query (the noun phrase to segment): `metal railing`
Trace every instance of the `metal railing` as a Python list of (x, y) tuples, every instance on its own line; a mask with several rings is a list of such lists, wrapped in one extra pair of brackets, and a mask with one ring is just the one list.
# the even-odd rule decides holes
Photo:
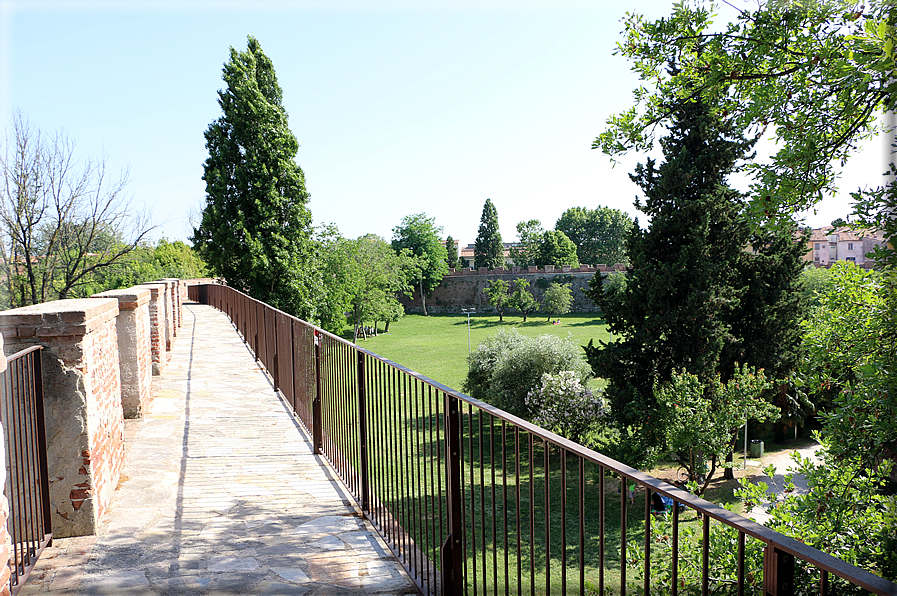
[(0, 388), (0, 417), (2, 421), (6, 455), (6, 482), (4, 491), (9, 503), (8, 530), (11, 538), (10, 587), (11, 593), (17, 595), (44, 549), (51, 544), (52, 539), (46, 439), (44, 421), (43, 394), (41, 363), (41, 346), (35, 346), (19, 352), (9, 357)]
[[(315, 452), (327, 457), (365, 513), (424, 593), (477, 595), (652, 593), (757, 593), (773, 595), (816, 592), (825, 595), (849, 584), (879, 595), (897, 594), (897, 585), (618, 462), (443, 385), (222, 285), (190, 288), (190, 297), (225, 311), (312, 437)], [(675, 504), (661, 523), (653, 506), (654, 494), (671, 498)], [(735, 575), (721, 577), (713, 559), (722, 555), (734, 557)], [(632, 505), (625, 483), (639, 487)], [(835, 586), (832, 575), (848, 582)]]

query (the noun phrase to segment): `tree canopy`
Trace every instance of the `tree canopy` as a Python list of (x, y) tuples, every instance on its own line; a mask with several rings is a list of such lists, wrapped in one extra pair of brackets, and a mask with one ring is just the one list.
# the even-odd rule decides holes
[(501, 279), (496, 279), (484, 288), (484, 292), (488, 297), (489, 304), (493, 306), (499, 315), (499, 322), (503, 322), (503, 314), (510, 301), (509, 291), (510, 285), (508, 281)]
[(556, 222), (555, 229), (565, 234), (574, 243), (579, 262), (594, 266), (600, 264), (612, 265), (619, 263), (628, 264), (625, 252), (625, 241), (633, 225), (632, 217), (622, 211), (606, 207), (600, 207), (591, 210), (583, 207), (574, 207), (566, 210)]
[(540, 267), (548, 265), (561, 266), (568, 265), (572, 267), (579, 267), (579, 261), (577, 257), (576, 247), (572, 241), (562, 232), (555, 230), (548, 230), (543, 232), (539, 246), (535, 264)]
[(309, 200), (303, 172), (294, 161), (299, 145), (289, 128), (287, 113), (282, 104), (283, 92), (277, 81), (272, 61), (264, 53), (257, 39), (249, 36), (246, 51), (230, 50), (230, 58), (222, 70), (226, 88), (218, 92), (222, 116), (211, 123), (204, 134), (209, 155), (204, 164), (204, 179), (206, 183), (206, 203), (200, 224), (193, 234), (194, 245), (215, 273), (225, 278), (228, 284), (278, 308), (308, 320), (317, 318), (317, 300), (322, 290), (312, 239), (311, 214), (306, 206)]
[(497, 211), (490, 199), (486, 198), (481, 217), (481, 221), (474, 247), (474, 262), (476, 268), (484, 267), (493, 270), (504, 266), (503, 244), (499, 229)]
[[(716, 28), (712, 4), (675, 3), (671, 16), (650, 22), (637, 14), (627, 14), (623, 39), (614, 52), (629, 59), (642, 84), (633, 92), (633, 108), (607, 119), (607, 128), (592, 145), (613, 157), (633, 149), (646, 150), (652, 146), (656, 133), (672, 121), (681, 99), (701, 99), (736, 129), (773, 138), (778, 148), (769, 160), (757, 160), (746, 166), (754, 176), (748, 213), (758, 222), (780, 215), (786, 223), (793, 212), (813, 206), (826, 194), (835, 192), (837, 170), (856, 150), (859, 142), (881, 131), (878, 117), (897, 108), (897, 63), (897, 10), (890, 0), (842, 1), (827, 2), (765, 2), (753, 10), (742, 9), (734, 21)], [(872, 220), (886, 208), (882, 186), (857, 195), (859, 211)], [(895, 137), (892, 123), (888, 136)]]
[(515, 265), (526, 268), (537, 263), (544, 231), (539, 220), (533, 219), (531, 220), (518, 222), (516, 226), (518, 237), (518, 242), (516, 246), (512, 246), (509, 251), (509, 255), (514, 261)]
[(520, 311), (523, 316), (523, 322), (526, 322), (528, 314), (539, 307), (539, 303), (529, 290), (530, 282), (524, 278), (516, 278), (514, 288), (508, 303), (510, 307)]
[(435, 219), (427, 217), (425, 213), (419, 213), (404, 217), (400, 225), (393, 229), (392, 247), (399, 255), (404, 248), (417, 259), (417, 266), (412, 269), (410, 276), (419, 289), (422, 301), (424, 313), (426, 316), (426, 296), (430, 293), (441, 283), (443, 278), (448, 272), (446, 249), (439, 236), (444, 228), (435, 224)]
[(564, 284), (552, 282), (549, 287), (545, 292), (543, 296), (542, 306), (543, 312), (547, 313), (548, 321), (553, 316), (564, 314), (570, 312), (573, 302), (572, 292), (569, 284)]

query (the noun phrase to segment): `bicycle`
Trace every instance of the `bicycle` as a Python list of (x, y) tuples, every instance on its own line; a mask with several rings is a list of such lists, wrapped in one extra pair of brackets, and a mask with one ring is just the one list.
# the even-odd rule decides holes
[[(685, 466), (680, 466), (677, 471), (677, 480), (681, 483), (686, 484), (692, 480), (688, 470)], [(695, 479), (698, 484), (702, 484), (704, 480), (704, 474), (699, 473)]]

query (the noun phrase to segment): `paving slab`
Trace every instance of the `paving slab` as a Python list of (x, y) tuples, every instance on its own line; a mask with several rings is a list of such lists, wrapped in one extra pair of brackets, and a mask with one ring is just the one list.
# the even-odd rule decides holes
[(186, 304), (183, 326), (163, 375), (154, 379), (154, 400), (144, 419), (126, 421), (127, 458), (119, 486), (96, 536), (58, 539), (45, 552), (20, 594), (137, 595), (224, 595), (419, 594), (415, 584), (366, 520), (350, 494), (323, 459), (313, 454), (310, 441), (225, 315), (206, 305)]

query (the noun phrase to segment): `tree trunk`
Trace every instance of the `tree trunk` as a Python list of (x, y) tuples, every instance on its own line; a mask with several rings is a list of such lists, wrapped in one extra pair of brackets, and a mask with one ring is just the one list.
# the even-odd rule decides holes
[(419, 284), (421, 300), (422, 301), (423, 313), (424, 316), (428, 316), (426, 305), (426, 299), (424, 290), (423, 285), (423, 280), (424, 279), (420, 278)]
[(388, 333), (389, 331), (390, 320), (389, 322), (388, 319), (385, 323), (384, 333)]
[[(730, 448), (726, 456), (726, 463), (732, 464), (734, 459), (734, 452), (735, 444), (737, 440), (737, 430), (735, 434), (730, 443)], [(734, 467), (725, 467), (724, 470), (724, 480), (735, 480)]]

